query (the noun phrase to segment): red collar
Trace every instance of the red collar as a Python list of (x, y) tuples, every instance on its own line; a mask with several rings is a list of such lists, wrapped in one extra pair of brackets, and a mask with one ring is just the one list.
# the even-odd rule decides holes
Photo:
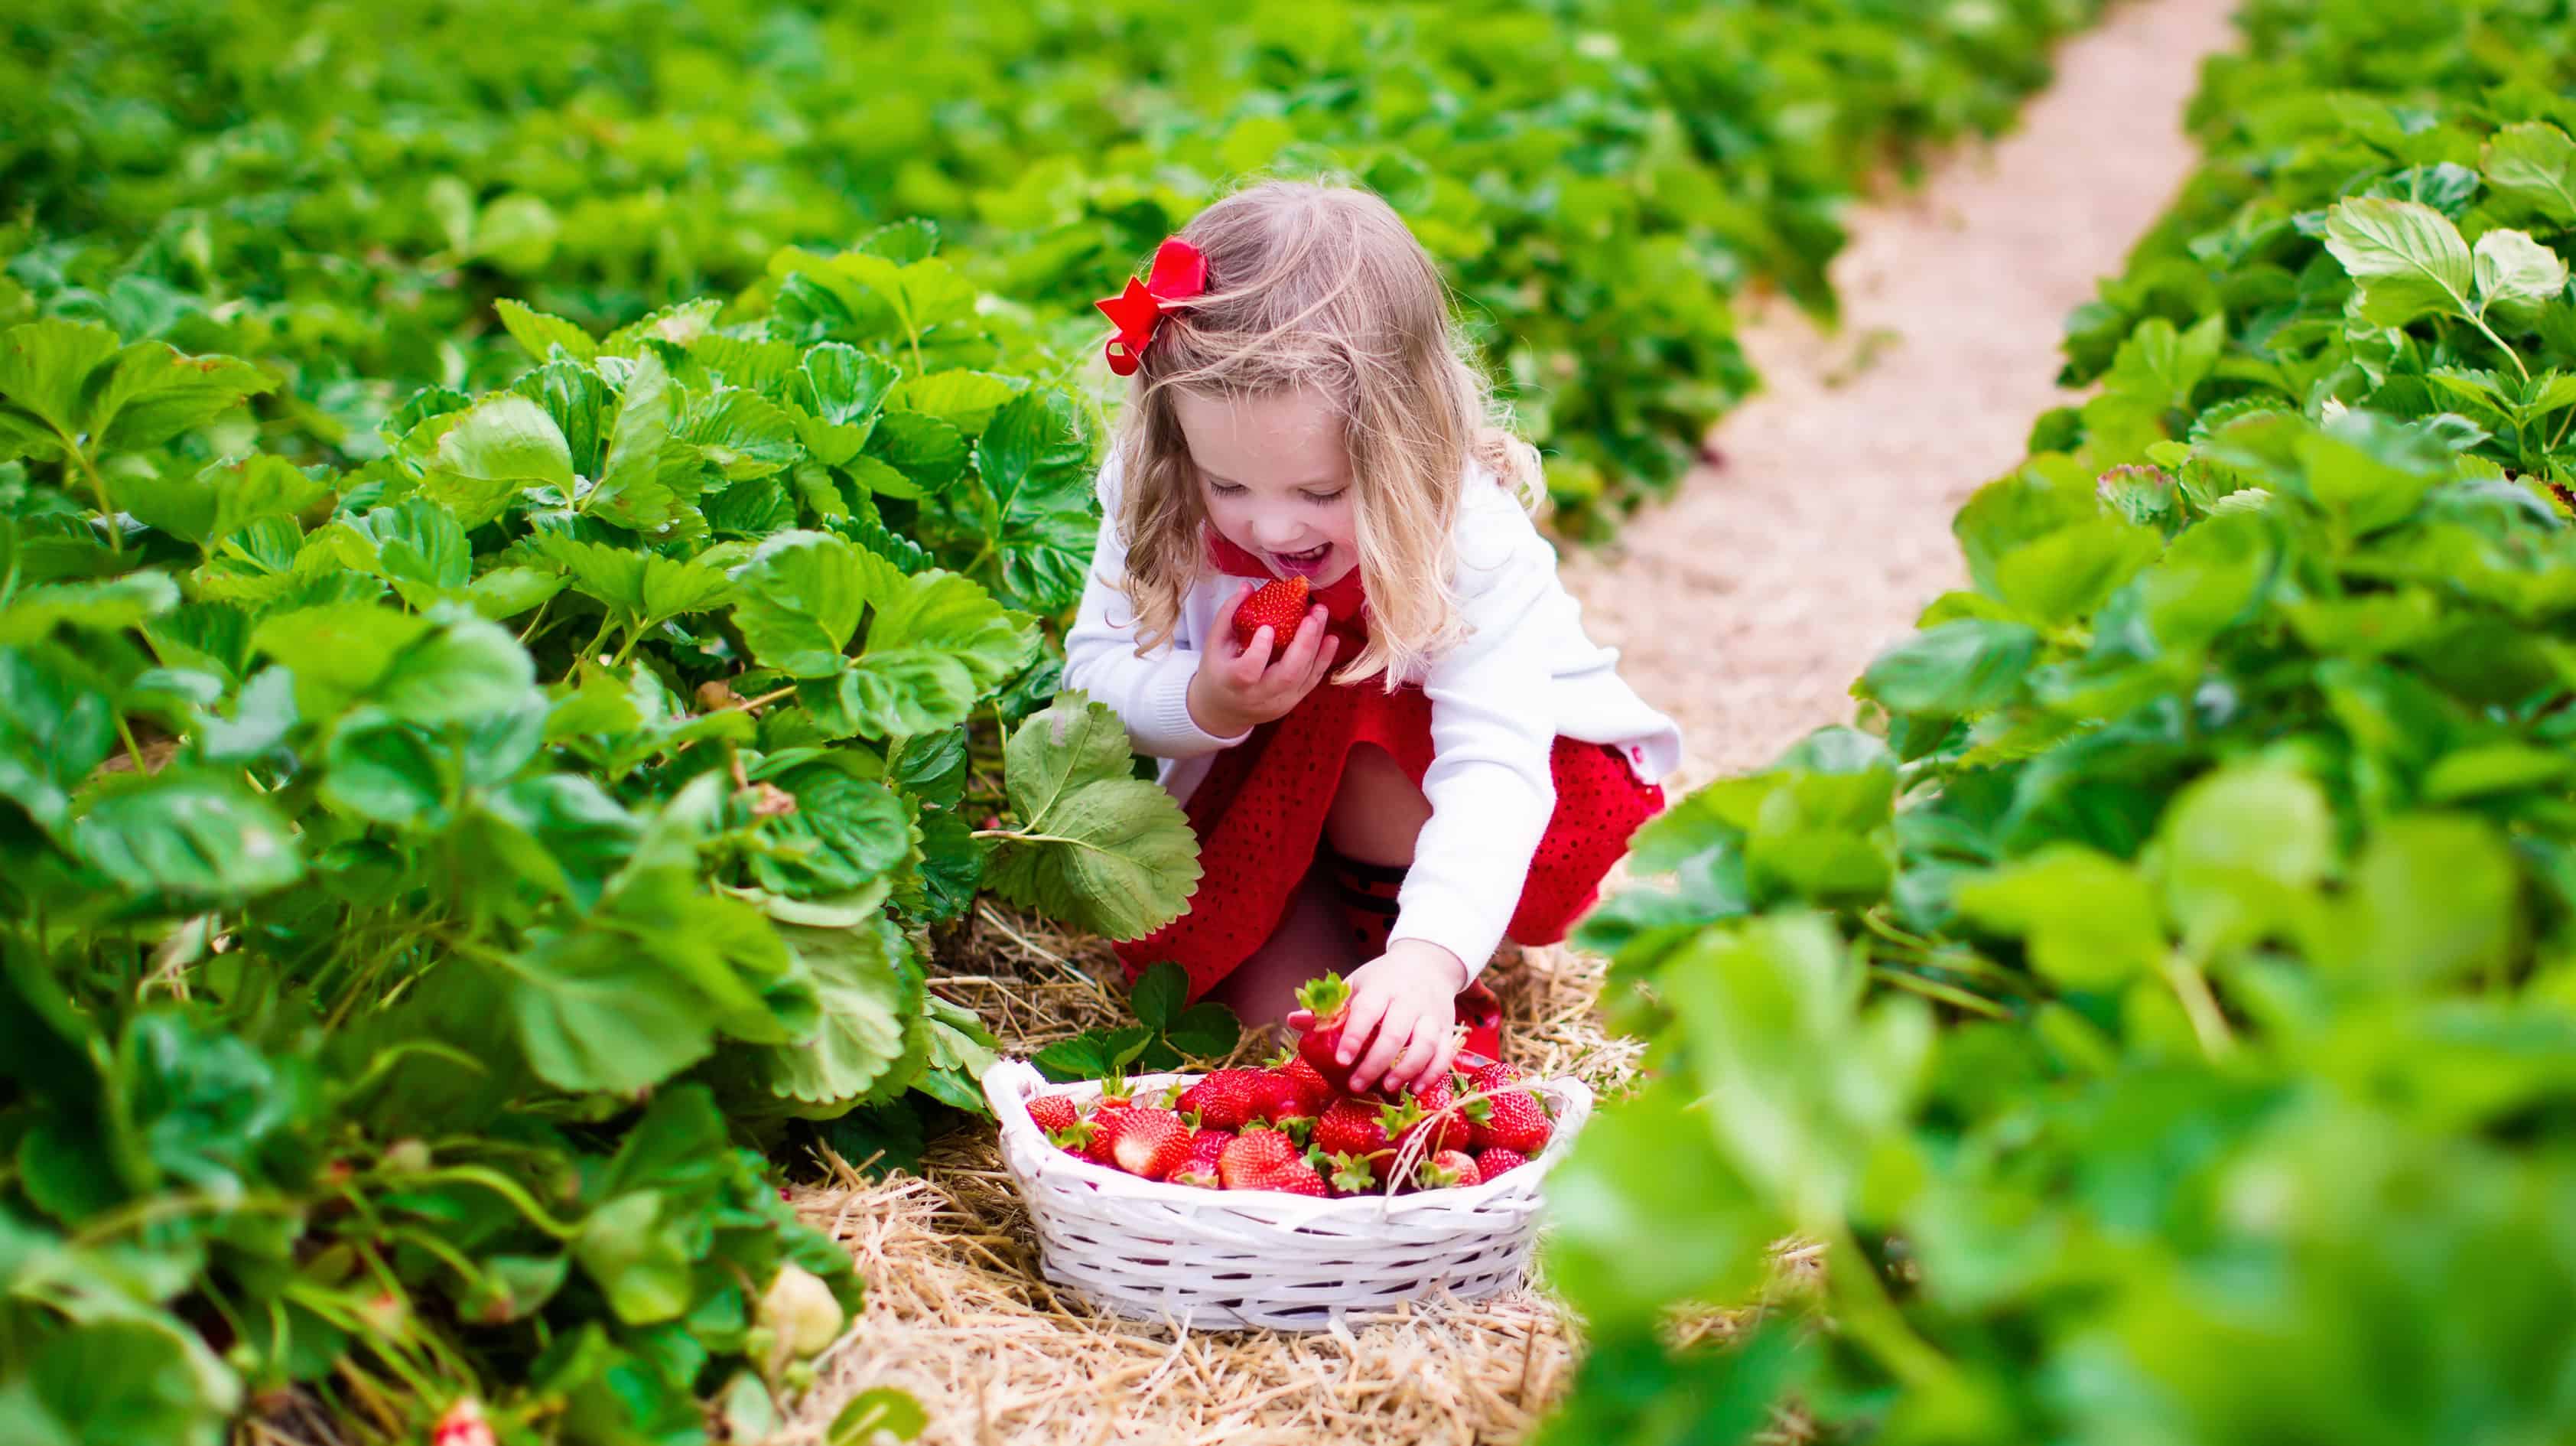
[[(1326, 606), (1329, 629), (1345, 638), (1344, 663), (1352, 656), (1352, 646), (1366, 640), (1366, 600), (1359, 568), (1355, 567), (1340, 580), (1311, 594), (1312, 600)], [(1204, 532), (1209, 561), (1222, 575), (1271, 581), (1277, 576), (1260, 558), (1223, 538), (1211, 528)]]

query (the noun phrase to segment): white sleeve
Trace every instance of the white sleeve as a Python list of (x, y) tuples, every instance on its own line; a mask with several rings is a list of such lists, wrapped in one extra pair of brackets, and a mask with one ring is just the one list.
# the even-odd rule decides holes
[(1524, 626), (1551, 595), (1555, 553), (1523, 514), (1517, 520), (1477, 529), (1489, 566), (1477, 568), (1469, 546), (1462, 546), (1461, 601), (1472, 634), (1433, 663), (1423, 684), (1430, 701), (1434, 757), (1422, 783), (1431, 808), (1398, 900), (1398, 918), (1390, 938), (1416, 938), (1443, 946), (1460, 957), (1471, 980), (1486, 966), (1505, 933), (1555, 805), (1551, 757), (1556, 731), (1547, 661)]
[(1118, 530), (1115, 462), (1103, 472), (1100, 487), (1104, 513), (1076, 622), (1066, 635), (1065, 688), (1078, 688), (1116, 712), (1129, 731), (1134, 750), (1149, 757), (1179, 758), (1206, 754), (1242, 742), (1250, 732), (1229, 738), (1213, 735), (1198, 726), (1188, 710), (1187, 691), (1200, 659), (1199, 651), (1187, 645), (1187, 618), (1180, 619), (1178, 634), (1142, 656), (1137, 656), (1132, 605), (1114, 584), (1124, 576), (1124, 544)]

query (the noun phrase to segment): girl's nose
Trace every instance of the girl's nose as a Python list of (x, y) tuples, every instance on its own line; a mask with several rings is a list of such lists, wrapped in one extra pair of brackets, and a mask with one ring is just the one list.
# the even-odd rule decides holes
[(1302, 549), (1303, 525), (1293, 519), (1256, 519), (1252, 529), (1255, 540), (1263, 549), (1278, 552), (1293, 552)]

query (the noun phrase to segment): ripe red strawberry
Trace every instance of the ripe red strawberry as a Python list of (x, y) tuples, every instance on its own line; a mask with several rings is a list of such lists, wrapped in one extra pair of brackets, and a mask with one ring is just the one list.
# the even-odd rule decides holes
[(1394, 1108), (1373, 1099), (1342, 1097), (1332, 1101), (1317, 1120), (1313, 1132), (1314, 1144), (1329, 1155), (1370, 1156), (1389, 1149), (1392, 1142), (1382, 1113)]
[(1273, 647), (1283, 649), (1305, 616), (1311, 587), (1310, 580), (1302, 575), (1271, 580), (1238, 607), (1234, 615), (1234, 630), (1240, 644), (1249, 647), (1259, 629), (1265, 625), (1273, 629)]
[(1420, 1130), (1433, 1131), (1435, 1136), (1430, 1146), (1433, 1151), (1465, 1149), (1469, 1142), (1469, 1123), (1464, 1112), (1454, 1104), (1453, 1076), (1443, 1074), (1429, 1088), (1415, 1092), (1412, 1098), (1424, 1120), (1393, 1135), (1392, 1142), (1400, 1151), (1412, 1134)]
[(1080, 1111), (1071, 1097), (1059, 1093), (1034, 1097), (1027, 1102), (1028, 1110), (1033, 1120), (1041, 1129), (1050, 1133), (1069, 1129), (1080, 1121)]
[(1488, 1060), (1481, 1056), (1470, 1056), (1463, 1053), (1453, 1061), (1453, 1068), (1466, 1076), (1472, 1087), (1479, 1091), (1493, 1090), (1511, 1087), (1523, 1082), (1524, 1074), (1518, 1067), (1505, 1062)]
[(1328, 1091), (1322, 1099), (1314, 1098), (1307, 1086), (1291, 1074), (1278, 1070), (1264, 1071), (1256, 1082), (1253, 1093), (1253, 1117), (1286, 1129), (1301, 1121), (1311, 1125), (1331, 1096)]
[(1310, 1113), (1320, 1113), (1334, 1094), (1332, 1087), (1316, 1069), (1291, 1049), (1284, 1049), (1270, 1063), (1270, 1073), (1285, 1076), (1295, 1087), (1300, 1098)]
[(473, 1397), (464, 1397), (453, 1403), (432, 1426), (431, 1439), (432, 1446), (494, 1446), (496, 1438), (477, 1399)]
[(1476, 1150), (1495, 1146), (1533, 1157), (1543, 1149), (1552, 1133), (1552, 1124), (1536, 1095), (1521, 1087), (1498, 1085), (1489, 1092), (1487, 1098), (1464, 1106), (1470, 1122), (1469, 1142)]
[(1481, 1181), (1490, 1181), (1509, 1171), (1528, 1163), (1528, 1158), (1516, 1151), (1497, 1147), (1489, 1147), (1477, 1153), (1474, 1158)]
[(1237, 1136), (1229, 1131), (1202, 1129), (1191, 1135), (1188, 1153), (1182, 1164), (1174, 1169), (1167, 1179), (1172, 1183), (1208, 1188), (1222, 1188), (1219, 1162), (1223, 1148)]
[(1310, 1164), (1320, 1159), (1319, 1170), (1328, 1167), (1327, 1182), (1331, 1195), (1335, 1198), (1377, 1193), (1378, 1183), (1374, 1166), (1368, 1157), (1345, 1154), (1325, 1155), (1321, 1150), (1309, 1150)]
[(1196, 1112), (1202, 1127), (1233, 1132), (1255, 1116), (1254, 1109), (1261, 1072), (1249, 1069), (1218, 1069), (1190, 1086), (1179, 1098), (1177, 1105), (1182, 1112)]
[(1338, 1061), (1345, 1011), (1352, 993), (1346, 981), (1339, 976), (1329, 975), (1308, 982), (1297, 994), (1299, 1005), (1315, 1016), (1312, 1024), (1298, 1041), (1298, 1054), (1313, 1068), (1333, 1093), (1350, 1093), (1350, 1067)]
[(1218, 1169), (1225, 1189), (1235, 1190), (1272, 1190), (1317, 1197), (1327, 1194), (1327, 1186), (1289, 1136), (1276, 1131), (1264, 1130), (1240, 1133), (1221, 1150)]
[(1426, 1189), (1471, 1186), (1482, 1182), (1476, 1161), (1461, 1150), (1442, 1150), (1417, 1165), (1417, 1185)]
[(1188, 1158), (1191, 1132), (1177, 1114), (1160, 1108), (1136, 1107), (1116, 1114), (1107, 1129), (1109, 1162), (1118, 1168), (1143, 1179), (1162, 1180)]

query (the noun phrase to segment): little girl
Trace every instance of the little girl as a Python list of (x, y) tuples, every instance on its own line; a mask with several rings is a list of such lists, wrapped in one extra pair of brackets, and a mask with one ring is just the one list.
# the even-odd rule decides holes
[[(1432, 260), (1384, 201), (1354, 189), (1272, 181), (1216, 202), (1158, 251), (1151, 280), (1101, 305), (1121, 326), (1108, 348), (1113, 369), (1135, 381), (1099, 484), (1105, 517), (1064, 680), (1116, 710), (1197, 832), (1203, 877), (1185, 915), (1118, 952), (1130, 973), (1167, 958), (1248, 1021), (1302, 1026), (1293, 991), (1305, 978), (1346, 971), (1353, 990), (1342, 1038), (1355, 1089), (1430, 1083), (1464, 1043), (1498, 1055), (1498, 1006), (1476, 978), (1505, 936), (1528, 946), (1560, 940), (1663, 794), (1657, 782), (1679, 761), (1679, 732), (1615, 674), (1615, 653), (1590, 643), (1524, 501), (1539, 494), (1535, 452), (1496, 426), (1484, 379), (1467, 361)], [(1306, 577), (1311, 603), (1286, 637), (1269, 627), (1238, 643), (1234, 610), (1266, 581)]]

